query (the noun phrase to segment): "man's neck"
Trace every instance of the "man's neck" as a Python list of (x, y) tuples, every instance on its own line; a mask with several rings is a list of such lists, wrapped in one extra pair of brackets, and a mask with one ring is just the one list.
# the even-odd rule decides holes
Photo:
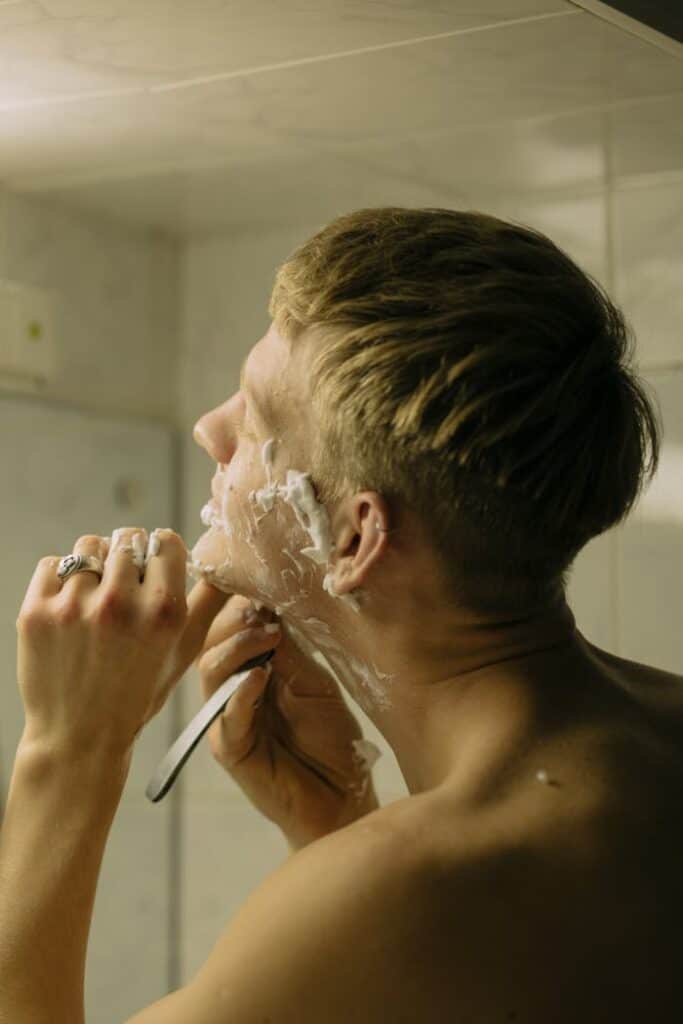
[[(377, 628), (370, 617), (350, 611), (338, 624), (304, 616), (292, 618), (295, 641), (322, 655), (352, 698), (356, 701), (391, 746), (411, 794), (439, 787), (463, 767), (465, 754), (476, 759), (479, 745), (482, 757), (496, 754), (496, 743), (502, 750), (533, 716), (535, 686), (564, 672), (570, 660), (582, 656), (574, 616), (564, 599), (551, 609), (510, 623), (480, 624), (470, 628), (429, 623)], [(353, 614), (353, 630), (346, 621)]]

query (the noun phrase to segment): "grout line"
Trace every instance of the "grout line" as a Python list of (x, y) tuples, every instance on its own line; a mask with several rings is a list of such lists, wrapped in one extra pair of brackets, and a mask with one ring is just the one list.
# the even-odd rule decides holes
[(121, 89), (98, 90), (94, 92), (70, 93), (22, 101), (0, 104), (0, 113), (26, 108), (62, 104), (76, 103), (93, 99), (108, 98), (133, 94), (150, 95), (190, 88), (215, 82), (248, 77), (269, 72), (336, 60), (354, 56), (417, 45), (438, 40), (511, 27), (527, 23), (586, 14), (582, 10), (574, 9), (547, 14), (533, 15), (528, 17), (504, 21), (441, 33), (321, 55), (247, 68), (189, 79), (177, 80), (154, 86), (138, 86)]
[(574, 16), (585, 12), (574, 10), (569, 10), (548, 14), (541, 14), (462, 29), (457, 29), (442, 33), (396, 41), (306, 58), (298, 58), (294, 60), (196, 78), (180, 80), (148, 88), (151, 93), (165, 92), (225, 80), (236, 77), (242, 77), (311, 64), (318, 63), (408, 46), (412, 46), (443, 39), (500, 29), (536, 21), (546, 21), (553, 18)]

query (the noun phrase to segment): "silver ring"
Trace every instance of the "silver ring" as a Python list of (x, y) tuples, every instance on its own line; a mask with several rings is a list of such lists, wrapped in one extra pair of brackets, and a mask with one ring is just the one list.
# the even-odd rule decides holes
[(57, 576), (64, 582), (73, 575), (79, 572), (95, 572), (101, 580), (104, 572), (104, 562), (96, 556), (88, 555), (81, 555), (69, 554), (60, 560), (57, 570)]

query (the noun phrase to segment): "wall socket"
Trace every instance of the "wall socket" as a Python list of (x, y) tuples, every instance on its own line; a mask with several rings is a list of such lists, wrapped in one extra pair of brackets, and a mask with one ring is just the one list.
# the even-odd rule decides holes
[(54, 312), (57, 294), (54, 290), (41, 289), (5, 280), (0, 280), (0, 372), (30, 378), (45, 383), (54, 376), (57, 360), (56, 341), (54, 333)]

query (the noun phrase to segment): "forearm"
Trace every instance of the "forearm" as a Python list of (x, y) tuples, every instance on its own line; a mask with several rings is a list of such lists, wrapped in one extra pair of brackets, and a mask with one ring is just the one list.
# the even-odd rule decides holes
[(124, 787), (129, 764), (92, 755), (74, 756), (22, 740), (17, 751), (0, 838), (0, 1024), (81, 1024), (84, 1020), (84, 981), (87, 946), (98, 879), (106, 842)]

